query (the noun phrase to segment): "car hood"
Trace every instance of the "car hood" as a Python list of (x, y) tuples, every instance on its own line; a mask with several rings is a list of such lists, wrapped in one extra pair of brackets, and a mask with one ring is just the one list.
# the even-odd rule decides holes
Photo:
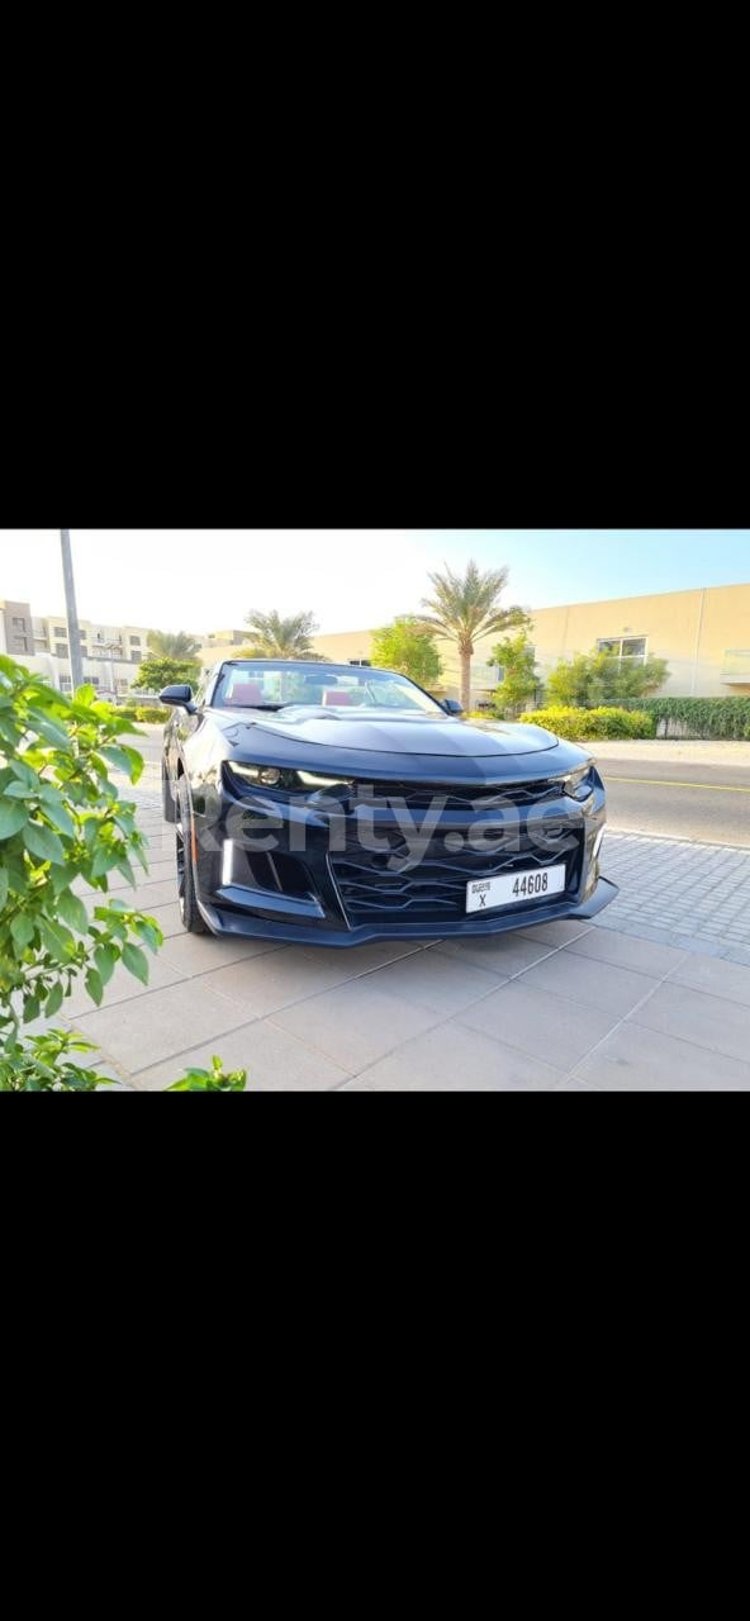
[(240, 720), (234, 710), (213, 712), (233, 750), (257, 754), (265, 740), (315, 749), (316, 755), (329, 748), (349, 754), (360, 752), (382, 755), (429, 756), (433, 758), (470, 759), (537, 754), (556, 747), (559, 739), (544, 729), (530, 725), (462, 721), (458, 717), (377, 710), (355, 715), (332, 709), (292, 706), (271, 715), (249, 713)]

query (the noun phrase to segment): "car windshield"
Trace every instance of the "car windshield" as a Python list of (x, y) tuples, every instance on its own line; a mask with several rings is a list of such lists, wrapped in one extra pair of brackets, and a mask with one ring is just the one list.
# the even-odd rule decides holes
[(388, 672), (362, 667), (345, 668), (323, 664), (309, 665), (293, 662), (255, 662), (249, 663), (234, 663), (223, 666), (212, 701), (214, 707), (228, 708), (279, 709), (289, 705), (307, 705), (326, 708), (355, 709), (359, 712), (385, 709), (433, 713), (440, 708), (439, 704), (404, 677)]

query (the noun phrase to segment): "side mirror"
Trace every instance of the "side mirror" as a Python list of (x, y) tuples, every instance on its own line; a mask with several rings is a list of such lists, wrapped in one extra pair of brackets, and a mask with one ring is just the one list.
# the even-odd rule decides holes
[(193, 699), (192, 687), (187, 684), (178, 684), (166, 687), (159, 695), (160, 703), (164, 706), (185, 708), (189, 714), (193, 714), (197, 711)]
[(442, 700), (442, 706), (447, 715), (458, 716), (464, 713), (462, 705), (456, 700), (449, 698)]

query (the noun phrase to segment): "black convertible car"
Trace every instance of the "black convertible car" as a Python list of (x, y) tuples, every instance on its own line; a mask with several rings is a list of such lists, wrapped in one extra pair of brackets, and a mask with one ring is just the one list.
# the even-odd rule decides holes
[(617, 888), (599, 875), (599, 855), (605, 820), (605, 794), (596, 766), (585, 751), (534, 726), (463, 722), (456, 702), (440, 703), (405, 677), (378, 669), (321, 663), (244, 660), (224, 662), (206, 676), (195, 698), (189, 687), (169, 687), (160, 698), (174, 710), (164, 734), (163, 814), (176, 825), (178, 895), (186, 930), (345, 946), (381, 938), (426, 938), (486, 934), (564, 917), (591, 917), (615, 897)]

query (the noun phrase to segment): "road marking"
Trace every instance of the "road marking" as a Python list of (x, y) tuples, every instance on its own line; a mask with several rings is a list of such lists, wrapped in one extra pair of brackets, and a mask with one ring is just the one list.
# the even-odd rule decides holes
[(750, 794), (750, 787), (730, 785), (708, 784), (659, 779), (627, 778), (605, 774), (604, 778), (605, 782), (622, 782), (653, 786), (663, 786), (673, 788), (682, 788), (695, 789), (703, 791), (722, 791), (743, 794)]

